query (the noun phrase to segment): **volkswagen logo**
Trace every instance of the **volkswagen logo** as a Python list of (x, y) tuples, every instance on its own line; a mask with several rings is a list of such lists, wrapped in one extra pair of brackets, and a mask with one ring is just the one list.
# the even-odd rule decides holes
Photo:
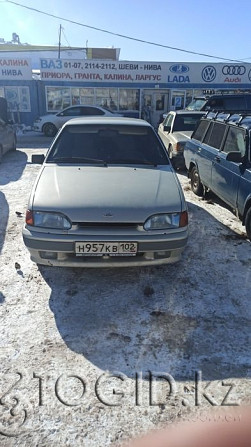
[(241, 65), (224, 65), (222, 69), (222, 73), (225, 75), (244, 75), (246, 71), (246, 70), (245, 66)]
[(172, 65), (169, 69), (171, 72), (176, 73), (185, 73), (189, 71), (189, 67), (185, 65), (181, 64), (176, 64), (178, 65)]
[(209, 65), (205, 67), (204, 67), (201, 74), (202, 78), (205, 82), (212, 82), (216, 77), (216, 70), (214, 66)]

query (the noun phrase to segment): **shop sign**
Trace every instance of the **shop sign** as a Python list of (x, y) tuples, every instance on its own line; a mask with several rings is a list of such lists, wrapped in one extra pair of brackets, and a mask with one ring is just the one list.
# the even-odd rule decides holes
[(31, 80), (32, 78), (32, 68), (30, 59), (24, 58), (6, 58), (0, 57), (0, 80)]
[(145, 62), (116, 61), (85, 59), (81, 60), (55, 59), (42, 58), (40, 61), (41, 75), (41, 80), (53, 82), (64, 81), (79, 83), (96, 83), (128, 84), (151, 84), (154, 86), (158, 85), (163, 88), (181, 85), (194, 85), (203, 86), (215, 84), (222, 85), (226, 84), (231, 85), (251, 82), (251, 64), (235, 64), (217, 63), (213, 64), (197, 63), (191, 63)]

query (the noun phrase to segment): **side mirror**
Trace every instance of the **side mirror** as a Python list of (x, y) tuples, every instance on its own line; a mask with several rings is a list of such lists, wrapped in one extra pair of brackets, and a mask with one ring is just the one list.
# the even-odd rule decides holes
[(169, 125), (164, 125), (164, 131), (169, 133), (171, 130), (171, 126)]
[(229, 152), (226, 157), (226, 160), (229, 161), (235, 162), (237, 163), (241, 163), (243, 161), (243, 157), (241, 153), (238, 151), (234, 152)]
[(45, 160), (45, 156), (42, 154), (34, 154), (31, 159), (32, 163), (37, 164), (43, 164), (44, 160)]

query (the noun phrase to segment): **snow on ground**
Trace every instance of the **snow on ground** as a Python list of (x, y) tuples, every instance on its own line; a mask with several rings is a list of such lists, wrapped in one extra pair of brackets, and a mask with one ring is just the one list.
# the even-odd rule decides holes
[(37, 266), (30, 261), (21, 234), (28, 196), (40, 166), (30, 164), (31, 154), (44, 152), (49, 143), (44, 137), (39, 136), (28, 144), (29, 138), (19, 138), (19, 150), (5, 156), (0, 167), (0, 335), (0, 446), (85, 446), (89, 447), (119, 445), (123, 441), (150, 429), (189, 418), (207, 418), (207, 411), (214, 405), (215, 414), (222, 409), (229, 418), (236, 405), (241, 418), (241, 405), (250, 402), (250, 305), (251, 245), (238, 218), (213, 195), (203, 201), (192, 193), (185, 173), (178, 173), (188, 203), (190, 226), (188, 245), (179, 263), (169, 266), (109, 269), (80, 269)]

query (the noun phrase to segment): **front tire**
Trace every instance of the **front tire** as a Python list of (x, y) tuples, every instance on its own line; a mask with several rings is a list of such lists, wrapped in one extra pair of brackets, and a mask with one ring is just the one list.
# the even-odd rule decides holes
[(195, 195), (196, 194), (198, 196), (203, 196), (204, 189), (200, 178), (199, 173), (196, 167), (193, 167), (190, 174), (191, 182), (191, 188)]
[(54, 137), (56, 135), (57, 131), (57, 130), (56, 126), (52, 123), (46, 123), (43, 127), (43, 134), (44, 132), (45, 136), (50, 137)]
[(251, 207), (250, 207), (247, 212), (245, 220), (245, 226), (248, 239), (251, 241)]

